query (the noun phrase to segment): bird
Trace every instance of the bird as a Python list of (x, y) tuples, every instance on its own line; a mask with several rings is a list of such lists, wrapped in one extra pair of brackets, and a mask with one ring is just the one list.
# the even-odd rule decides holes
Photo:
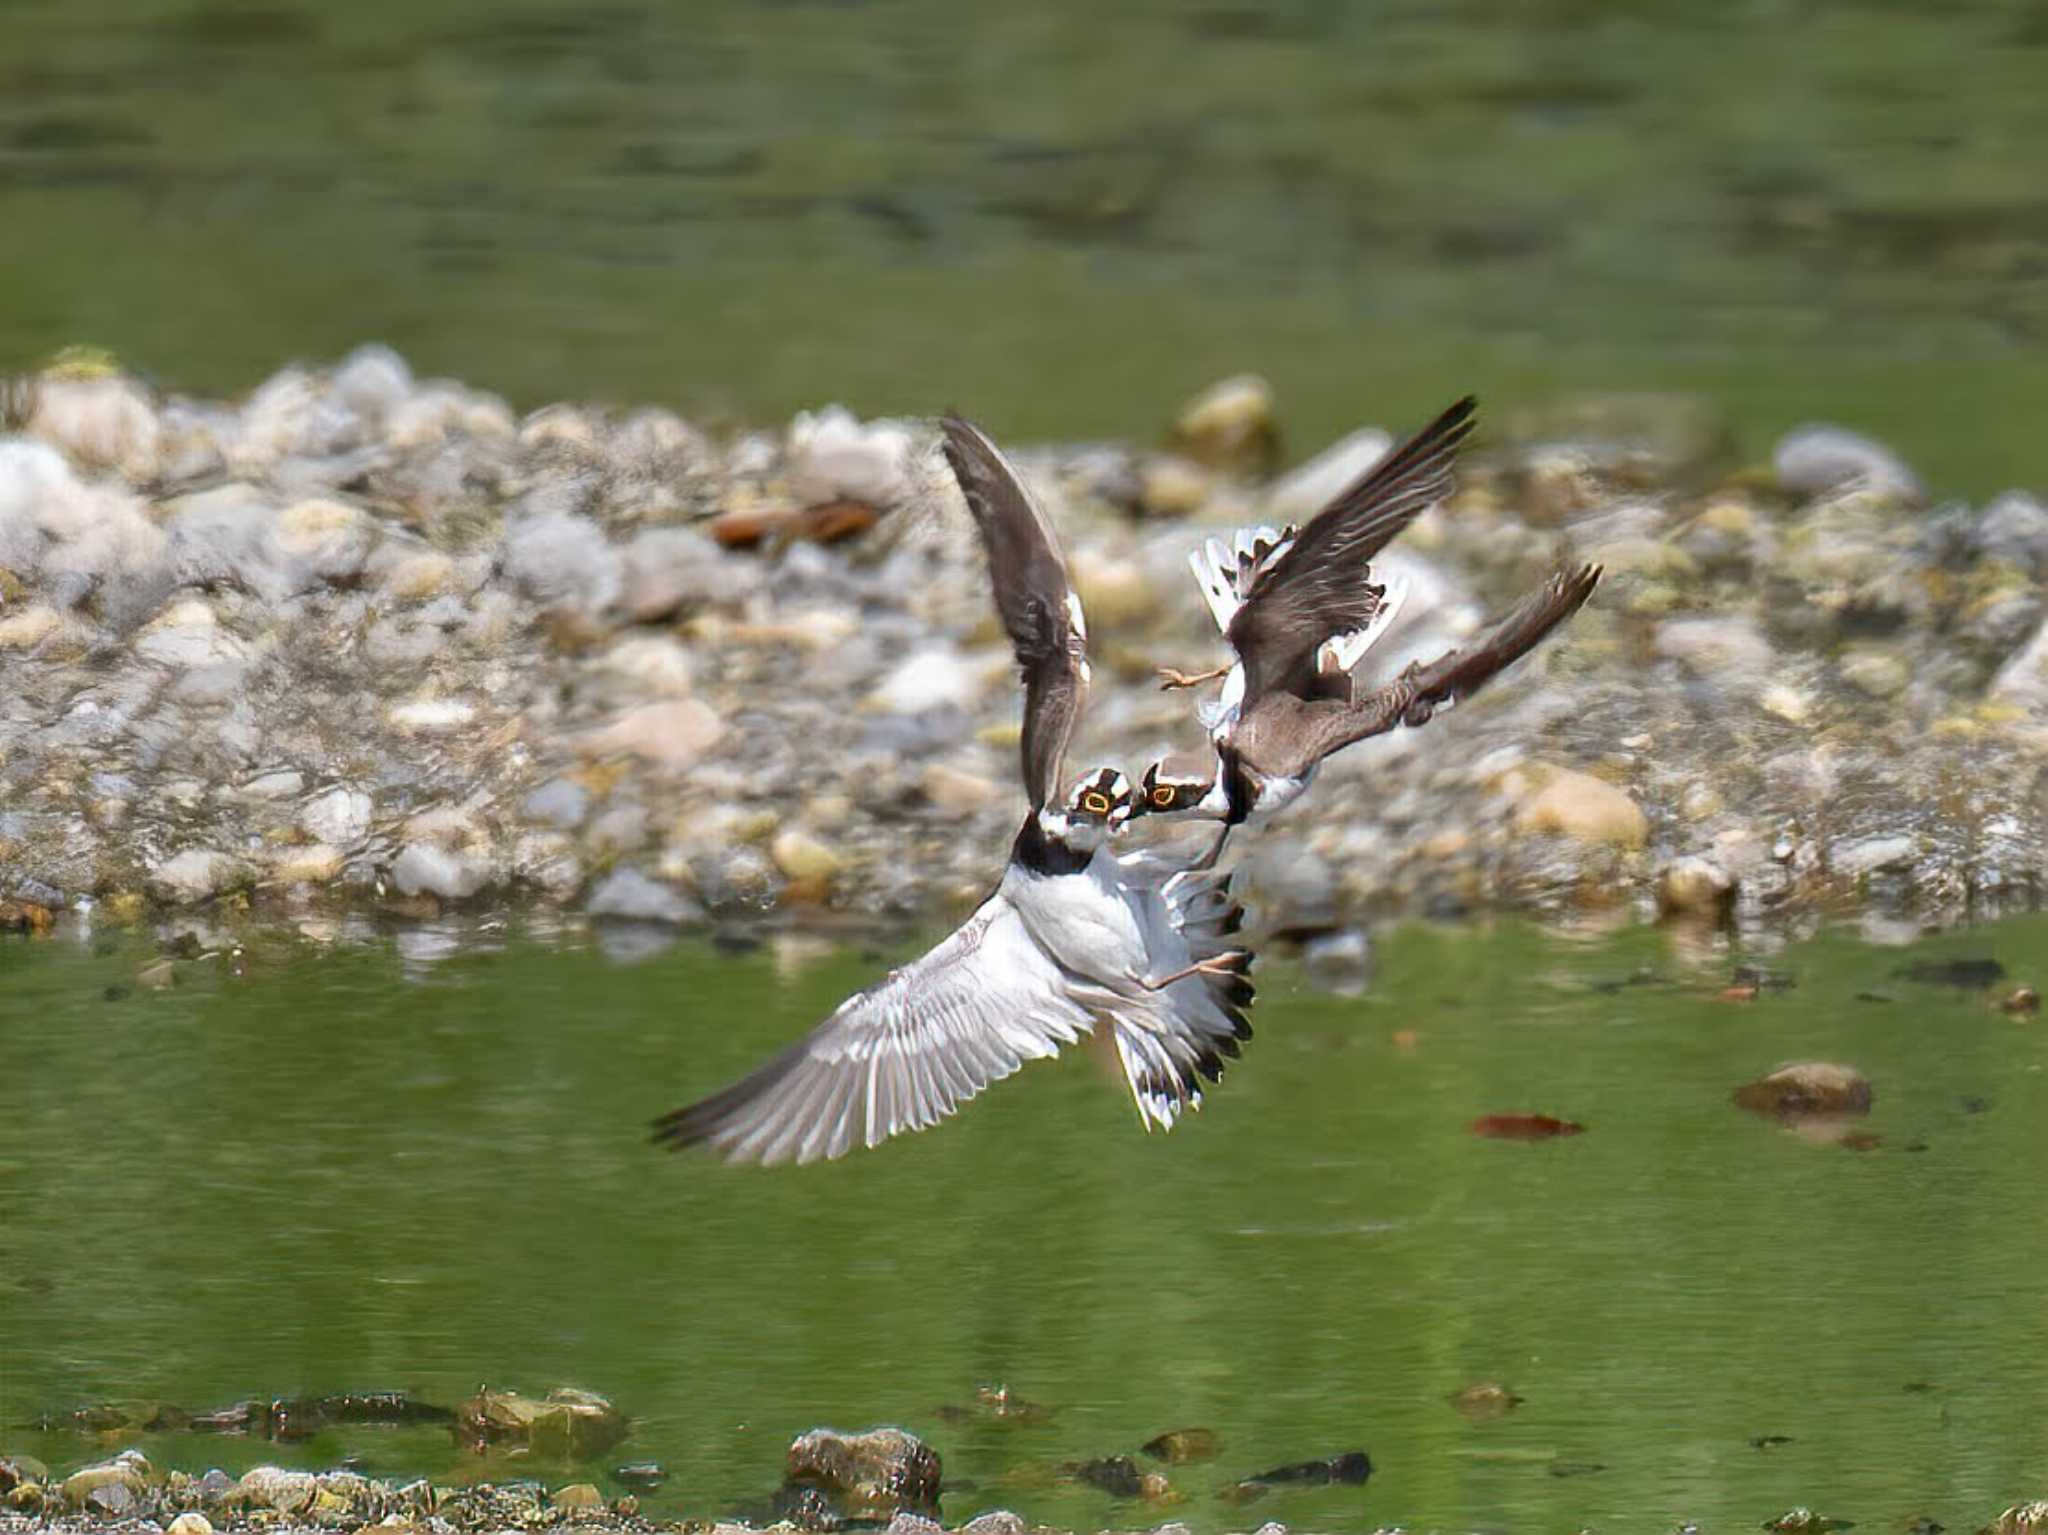
[[(1214, 537), (1189, 554), (1189, 562), (1219, 632), (1227, 634), (1233, 617), (1266, 569), (1287, 552), (1299, 536), (1299, 527), (1293, 524), (1277, 529), (1265, 524), (1238, 530), (1229, 546)], [(1359, 629), (1325, 638), (1315, 651), (1316, 691), (1320, 696), (1349, 697), (1351, 690), (1349, 675), (1397, 617), (1406, 599), (1406, 584), (1396, 578), (1385, 583), (1371, 620)], [(1193, 675), (1168, 667), (1157, 668), (1165, 689), (1191, 688), (1222, 677), (1224, 683), (1216, 699), (1198, 702), (1196, 712), (1203, 725), (1210, 730), (1235, 713), (1242, 700), (1245, 671), (1240, 660)]]
[[(1455, 453), (1473, 427), (1477, 401), (1468, 396), (1455, 403), (1343, 491), (1300, 530), (1249, 530), (1228, 550), (1217, 544), (1195, 556), (1197, 578), (1235, 656), (1220, 696), (1202, 715), (1212, 743), (1207, 755), (1172, 754), (1152, 762), (1143, 774), (1134, 814), (1192, 813), (1224, 823), (1210, 854), (1195, 867), (1213, 867), (1233, 826), (1283, 808), (1303, 792), (1325, 758), (1355, 741), (1405, 725), (1413, 727), (1469, 696), (1584, 604), (1601, 577), (1597, 565), (1559, 573), (1475, 643), (1409, 667), (1385, 687), (1359, 694), (1349, 670), (1383, 633), (1400, 606), (1403, 590), (1370, 580), (1370, 561), (1424, 510), (1450, 492)], [(1167, 674), (1166, 686), (1204, 680)]]
[(997, 885), (962, 926), (923, 955), (850, 998), (807, 1035), (733, 1086), (655, 1121), (655, 1141), (675, 1148), (704, 1142), (729, 1161), (771, 1163), (829, 1158), (937, 1123), (993, 1082), (1104, 1027), (1144, 1127), (1170, 1129), (1250, 1037), (1251, 953), (1230, 943), (1244, 916), (1229, 892), (1230, 877), (1151, 851), (1115, 852), (1136, 801), (1130, 780), (1116, 767), (1095, 767), (1057, 793), (1088, 682), (1085, 617), (1050, 522), (987, 434), (956, 414), (940, 421), (941, 445), (986, 549), (998, 614), (1020, 668), (1025, 699), (1020, 756), (1029, 807)]

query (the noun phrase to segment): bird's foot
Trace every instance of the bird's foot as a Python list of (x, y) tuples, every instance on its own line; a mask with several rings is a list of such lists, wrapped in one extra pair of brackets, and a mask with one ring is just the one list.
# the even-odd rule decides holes
[(1160, 690), (1171, 690), (1192, 688), (1228, 675), (1229, 670), (1227, 666), (1213, 668), (1204, 672), (1193, 674), (1184, 673), (1175, 668), (1161, 666), (1156, 668), (1157, 675), (1161, 678)]
[(1236, 974), (1240, 966), (1251, 958), (1248, 950), (1231, 950), (1194, 963), (1159, 980), (1140, 978), (1140, 984), (1150, 991), (1162, 990), (1179, 981), (1198, 974), (1203, 975), (1225, 976)]

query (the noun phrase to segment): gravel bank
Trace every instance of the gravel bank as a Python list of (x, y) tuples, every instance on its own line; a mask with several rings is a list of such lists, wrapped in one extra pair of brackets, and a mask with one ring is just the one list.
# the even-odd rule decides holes
[[(367, 346), (327, 369), (289, 368), (230, 404), (166, 396), (87, 358), (8, 384), (0, 460), (0, 925), (149, 920), (177, 907), (317, 929), (336, 913), (554, 906), (668, 926), (772, 916), (904, 921), (950, 914), (984, 889), (1022, 812), (1013, 763), (1018, 701), (970, 536), (926, 426), (824, 410), (774, 430), (714, 436), (667, 412), (558, 405), (528, 415)], [(1941, 924), (2035, 905), (2048, 867), (2048, 507), (2018, 491), (1979, 507), (1929, 504), (1915, 474), (1879, 445), (1825, 426), (1790, 432), (1767, 467), (1727, 461), (1716, 425), (1684, 400), (1642, 399), (1489, 424), (1454, 498), (1396, 546), (1413, 595), (1382, 659), (1388, 669), (1452, 643), (1566, 559), (1602, 560), (1609, 579), (1568, 631), (1465, 710), (1337, 757), (1299, 808), (1244, 846), (1248, 889), (1266, 927), (1313, 940), (1396, 915), (1521, 910), (1620, 919), (1657, 915), (1771, 931), (1832, 916)], [(1075, 759), (1139, 767), (1161, 748), (1200, 740), (1186, 696), (1156, 691), (1152, 666), (1206, 667), (1219, 655), (1183, 559), (1195, 539), (1246, 521), (1306, 516), (1388, 441), (1367, 427), (1277, 478), (1282, 421), (1263, 385), (1237, 379), (1190, 405), (1157, 447), (1017, 449), (1061, 524), (1090, 616), (1097, 685)]]

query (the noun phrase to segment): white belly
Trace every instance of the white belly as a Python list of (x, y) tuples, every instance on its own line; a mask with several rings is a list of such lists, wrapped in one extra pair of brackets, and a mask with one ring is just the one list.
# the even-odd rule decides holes
[(1102, 984), (1113, 985), (1147, 973), (1147, 947), (1140, 920), (1107, 852), (1098, 852), (1086, 868), (1072, 875), (1037, 875), (1013, 866), (1004, 874), (1003, 893), (1020, 915), (1035, 942), (1067, 969)]
[(1250, 814), (1261, 818), (1270, 816), (1285, 808), (1299, 798), (1313, 780), (1319, 764), (1313, 764), (1297, 778), (1275, 777), (1261, 778), (1257, 786), (1257, 795)]

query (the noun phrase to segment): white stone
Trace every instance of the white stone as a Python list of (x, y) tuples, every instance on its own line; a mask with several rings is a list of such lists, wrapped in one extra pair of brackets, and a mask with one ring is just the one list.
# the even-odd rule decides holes
[(1733, 673), (1756, 675), (1770, 667), (1775, 657), (1771, 643), (1752, 620), (1738, 616), (1672, 618), (1659, 625), (1654, 643), (1659, 654), (1679, 660), (1695, 673), (1711, 680)]
[(430, 734), (452, 732), (468, 725), (476, 716), (476, 707), (472, 704), (458, 699), (428, 698), (393, 706), (386, 715), (391, 726), (404, 731)]
[(692, 692), (694, 663), (689, 652), (675, 640), (666, 636), (634, 635), (620, 640), (594, 658), (594, 665), (651, 693), (667, 697), (682, 697)]
[(303, 776), (295, 770), (281, 769), (261, 774), (241, 784), (240, 793), (249, 799), (272, 800), (295, 798), (302, 792), (304, 785)]
[(1779, 483), (1788, 490), (1805, 495), (1823, 495), (1841, 489), (1866, 489), (1918, 498), (1923, 494), (1919, 479), (1892, 451), (1871, 439), (1839, 426), (1818, 424), (1799, 427), (1780, 439), (1773, 452), (1774, 469)]
[(910, 497), (912, 490), (910, 464), (915, 441), (909, 428), (893, 420), (863, 423), (842, 406), (831, 405), (816, 413), (800, 412), (791, 422), (785, 445), (786, 474), (791, 492), (803, 503), (813, 505), (845, 497), (884, 509)]
[(318, 841), (346, 848), (359, 843), (368, 833), (373, 809), (371, 797), (363, 791), (343, 786), (336, 786), (316, 795), (303, 806), (298, 817), (298, 825)]
[(357, 347), (335, 368), (329, 387), (336, 398), (355, 414), (372, 424), (381, 422), (410, 396), (414, 384), (411, 369), (399, 354), (387, 346), (373, 343)]
[(1830, 866), (1835, 873), (1851, 878), (1858, 878), (1883, 869), (1910, 865), (1918, 857), (1918, 845), (1913, 837), (1905, 834), (1859, 840), (1835, 845), (1830, 851)]
[(2048, 711), (2048, 623), (2044, 623), (2023, 648), (2009, 659), (1995, 676), (1988, 691), (1988, 696), (1995, 701), (2024, 707), (2036, 713)]
[(771, 843), (770, 854), (779, 868), (792, 879), (825, 879), (837, 872), (844, 864), (843, 858), (824, 842), (798, 829), (790, 828), (779, 832)]
[(425, 893), (452, 900), (465, 899), (475, 894), (489, 882), (490, 867), (484, 860), (424, 843), (409, 843), (393, 862), (390, 873), (392, 882), (403, 894), (412, 895)]
[(55, 609), (45, 604), (32, 604), (9, 611), (0, 617), (0, 649), (27, 649), (38, 645), (60, 626), (61, 618)]
[(868, 709), (891, 714), (914, 715), (939, 707), (971, 708), (983, 692), (985, 668), (948, 647), (935, 647), (913, 653), (890, 670), (865, 701)]
[(698, 699), (690, 698), (668, 702), (647, 704), (626, 711), (612, 723), (583, 737), (586, 749), (602, 752), (625, 751), (673, 771), (688, 768), (720, 739), (725, 727), (715, 712)]
[(325, 884), (339, 875), (346, 858), (340, 849), (325, 843), (315, 843), (306, 845), (280, 848), (275, 855), (271, 868), (275, 877), (289, 884)]
[(149, 480), (157, 470), (161, 431), (156, 409), (146, 390), (126, 377), (71, 378), (45, 376), (37, 381), (36, 409), (28, 424), (29, 433), (59, 448), (75, 462), (88, 467), (113, 470), (131, 481)]
[(220, 627), (211, 607), (201, 599), (178, 602), (149, 624), (133, 643), (137, 655), (168, 666), (190, 668), (243, 660), (250, 654), (246, 644)]
[(629, 867), (615, 869), (600, 882), (590, 897), (587, 908), (591, 915), (684, 925), (700, 919), (703, 913), (694, 903), (676, 891)]
[(1276, 523), (1305, 522), (1379, 462), (1393, 446), (1393, 436), (1380, 428), (1368, 427), (1353, 431), (1310, 460), (1274, 481), (1263, 500), (1260, 519)]
[(225, 853), (210, 849), (187, 849), (162, 862), (151, 871), (150, 882), (162, 898), (181, 904), (194, 904), (210, 898), (233, 883), (242, 870), (239, 862)]
[(504, 567), (508, 577), (542, 603), (566, 604), (595, 615), (613, 607), (619, 599), (623, 579), (621, 555), (597, 525), (586, 518), (563, 512), (545, 512), (521, 517), (506, 528), (503, 544)]
[(299, 502), (279, 513), (271, 538), (282, 563), (294, 565), (305, 575), (329, 581), (346, 581), (361, 571), (377, 532), (374, 522), (357, 507), (325, 498)]

